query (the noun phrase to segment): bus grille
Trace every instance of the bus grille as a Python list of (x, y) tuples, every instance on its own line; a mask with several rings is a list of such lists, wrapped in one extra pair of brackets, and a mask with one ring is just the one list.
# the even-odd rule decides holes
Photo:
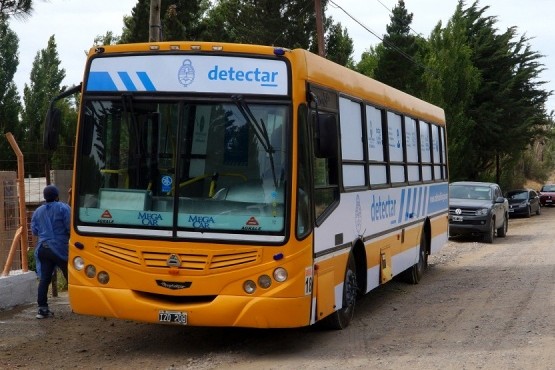
[(180, 262), (177, 268), (181, 270), (194, 271), (202, 271), (219, 270), (239, 266), (243, 266), (253, 264), (259, 260), (260, 254), (258, 250), (225, 250), (214, 253), (163, 253), (152, 251), (141, 251), (119, 246), (110, 245), (105, 243), (98, 243), (98, 250), (102, 253), (109, 256), (113, 259), (130, 263), (134, 265), (140, 265), (152, 268), (162, 268), (169, 269), (168, 260), (172, 255), (177, 256)]

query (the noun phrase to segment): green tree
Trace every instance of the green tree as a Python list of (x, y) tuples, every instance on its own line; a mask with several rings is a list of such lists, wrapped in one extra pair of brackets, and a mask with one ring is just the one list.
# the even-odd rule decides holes
[(104, 45), (112, 45), (117, 44), (120, 42), (121, 38), (120, 36), (114, 35), (112, 31), (108, 31), (103, 35), (97, 35), (94, 40), (93, 45), (97, 46)]
[[(17, 51), (19, 41), (17, 36), (9, 27), (6, 19), (0, 16), (0, 49), (3, 51), (0, 54), (0, 129), (3, 136), (6, 132), (11, 132), (17, 140), (23, 140), (22, 131), (19, 119), (19, 115), (21, 111), (20, 98), (15, 84), (13, 79), (19, 62)], [(0, 137), (0, 156), (2, 159), (0, 166), (3, 170), (13, 170), (17, 169), (17, 164), (15, 155), (8, 142), (4, 137)]]
[[(313, 0), (219, 0), (207, 13), (206, 28), (202, 39), (226, 42), (281, 46), (289, 48), (302, 48), (317, 53), (318, 47), (317, 43), (316, 22)], [(346, 30), (340, 24), (336, 24), (331, 16), (323, 20), (325, 33), (326, 52), (327, 58), (343, 65), (352, 66), (353, 43)], [(322, 0), (323, 11), (327, 6), (327, 0)]]
[(447, 122), (448, 150), (450, 169), (450, 177), (452, 181), (469, 179), (470, 174), (474, 171), (475, 164), (478, 160), (478, 153), (473, 146), (473, 133), (476, 129), (476, 121), (468, 114), (473, 98), (481, 80), (479, 71), (474, 65), (472, 59), (472, 51), (469, 45), (467, 33), (468, 25), (463, 13), (461, 2), (445, 28), (441, 28), (441, 22), (434, 28), (428, 40), (429, 46), (424, 62), (427, 67), (423, 75), (424, 88), (423, 95), (424, 99), (444, 108)]
[(479, 8), (478, 0), (463, 11), (468, 22), (467, 36), (472, 52), (472, 63), (480, 71), (481, 80), (468, 111), (468, 116), (477, 123), (472, 134), (472, 145), (480, 155), (474, 166), (475, 170), (468, 175), (472, 178), (490, 178), (500, 183), (502, 176), (501, 168), (509, 172), (515, 157), (519, 157), (538, 132), (540, 132), (546, 121), (545, 103), (550, 93), (544, 91), (540, 88), (544, 82), (536, 80), (543, 68), (539, 61), (540, 55), (530, 50), (527, 39), (523, 36), (515, 41), (516, 29), (512, 27), (498, 35), (496, 25), (497, 21), (495, 17), (483, 15), (488, 7)]
[(144, 42), (148, 42), (149, 38), (149, 24), (150, 0), (138, 0), (136, 5), (131, 11), (131, 16), (124, 17), (124, 25), (121, 38), (122, 43)]
[(352, 67), (354, 66), (354, 62), (352, 56), (354, 48), (352, 39), (348, 35), (347, 30), (342, 27), (340, 23), (330, 25), (328, 33), (325, 38), (326, 44), (326, 58), (335, 62), (341, 65)]
[(47, 47), (36, 54), (32, 67), (29, 85), (25, 84), (23, 97), (24, 105), (24, 109), (22, 115), (22, 123), (25, 129), (25, 142), (23, 148), (28, 168), (25, 172), (37, 176), (44, 176), (45, 164), (51, 160), (52, 153), (46, 153), (43, 147), (43, 143), (44, 119), (52, 98), (59, 94), (61, 84), (65, 76), (65, 70), (60, 68), (60, 60), (58, 54), (54, 34), (49, 39)]
[(545, 104), (550, 93), (542, 89), (543, 82), (538, 79), (543, 67), (539, 60), (542, 56), (531, 50), (527, 37), (516, 38), (516, 28), (512, 27), (498, 34), (495, 17), (485, 15), (488, 7), (479, 8), (477, 1), (466, 9), (460, 0), (454, 14), (444, 29), (439, 23), (430, 36), (424, 59), (427, 68), (423, 75), (424, 87), (423, 98), (443, 107), (446, 112), (449, 148), (450, 178), (454, 180), (488, 180), (510, 185), (514, 168), (522, 166), (520, 160), (537, 138), (544, 138), (550, 135), (550, 121), (545, 112)]
[(389, 85), (414, 95), (420, 94), (422, 89), (420, 76), (424, 71), (419, 61), (425, 41), (421, 37), (410, 35), (410, 25), (414, 16), (406, 10), (404, 0), (399, 0), (398, 4), (393, 8), (390, 22), (386, 27), (387, 33), (383, 38), (383, 52), (380, 56), (376, 67), (374, 70), (374, 78)]
[[(205, 28), (204, 15), (210, 4), (210, 0), (161, 0), (162, 41), (185, 40), (199, 40)], [(141, 42), (148, 42), (149, 36), (150, 0), (139, 0), (131, 12), (131, 16), (124, 17), (124, 27), (120, 42), (122, 43)]]
[(374, 78), (374, 72), (377, 67), (379, 58), (383, 51), (383, 44), (380, 43), (375, 46), (371, 46), (370, 48), (363, 52), (361, 56), (361, 60), (355, 65), (353, 69), (360, 73), (372, 78)]
[(7, 18), (11, 16), (18, 18), (26, 18), (31, 14), (33, 10), (32, 5), (32, 0), (0, 0), (0, 18)]
[(314, 14), (314, 2), (310, 0), (296, 0), (292, 1), (278, 0), (220, 0), (209, 10), (207, 20), (207, 28), (204, 39), (228, 42), (268, 45), (277, 45), (292, 48), (301, 48), (308, 49), (312, 46), (317, 49), (315, 38), (316, 22)]

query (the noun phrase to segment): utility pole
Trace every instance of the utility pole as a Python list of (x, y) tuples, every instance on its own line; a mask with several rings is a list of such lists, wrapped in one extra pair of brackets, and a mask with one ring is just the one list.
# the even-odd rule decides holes
[(315, 0), (315, 11), (316, 25), (317, 35), (318, 49), (318, 53), (320, 56), (325, 57), (324, 31), (323, 28), (323, 14), (322, 9), (321, 0)]
[(161, 0), (150, 0), (150, 8), (149, 31), (149, 42), (156, 42), (161, 41), (161, 23), (160, 19), (161, 5)]

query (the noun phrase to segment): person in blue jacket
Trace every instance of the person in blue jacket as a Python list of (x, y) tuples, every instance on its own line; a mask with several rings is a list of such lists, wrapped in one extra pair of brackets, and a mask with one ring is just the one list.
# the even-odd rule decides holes
[(37, 319), (42, 319), (53, 315), (53, 312), (49, 310), (47, 298), (49, 286), (56, 266), (59, 267), (67, 282), (68, 276), (67, 268), (70, 225), (70, 207), (65, 203), (59, 201), (59, 192), (56, 186), (49, 185), (44, 188), (43, 193), (46, 203), (37, 208), (32, 217), (31, 222), (32, 233), (38, 236), (38, 241), (34, 253), (36, 264), (37, 274), (40, 279), (38, 287), (38, 312), (36, 316)]

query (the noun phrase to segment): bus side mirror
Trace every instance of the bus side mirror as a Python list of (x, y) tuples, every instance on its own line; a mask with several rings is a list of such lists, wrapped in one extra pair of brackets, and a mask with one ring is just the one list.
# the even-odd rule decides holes
[(50, 150), (54, 150), (57, 148), (60, 129), (61, 123), (61, 111), (57, 108), (51, 106), (47, 113), (44, 125), (43, 140), (43, 145), (45, 149)]
[(334, 158), (338, 156), (338, 126), (335, 114), (325, 113), (319, 113), (316, 115), (315, 130), (315, 154), (317, 158)]
[(46, 115), (44, 124), (43, 139), (43, 147), (48, 150), (55, 150), (57, 147), (61, 124), (61, 111), (55, 107), (55, 103), (59, 100), (65, 98), (69, 96), (77, 93), (81, 91), (81, 84), (74, 86), (61, 93), (53, 99), (51, 100), (49, 109)]

